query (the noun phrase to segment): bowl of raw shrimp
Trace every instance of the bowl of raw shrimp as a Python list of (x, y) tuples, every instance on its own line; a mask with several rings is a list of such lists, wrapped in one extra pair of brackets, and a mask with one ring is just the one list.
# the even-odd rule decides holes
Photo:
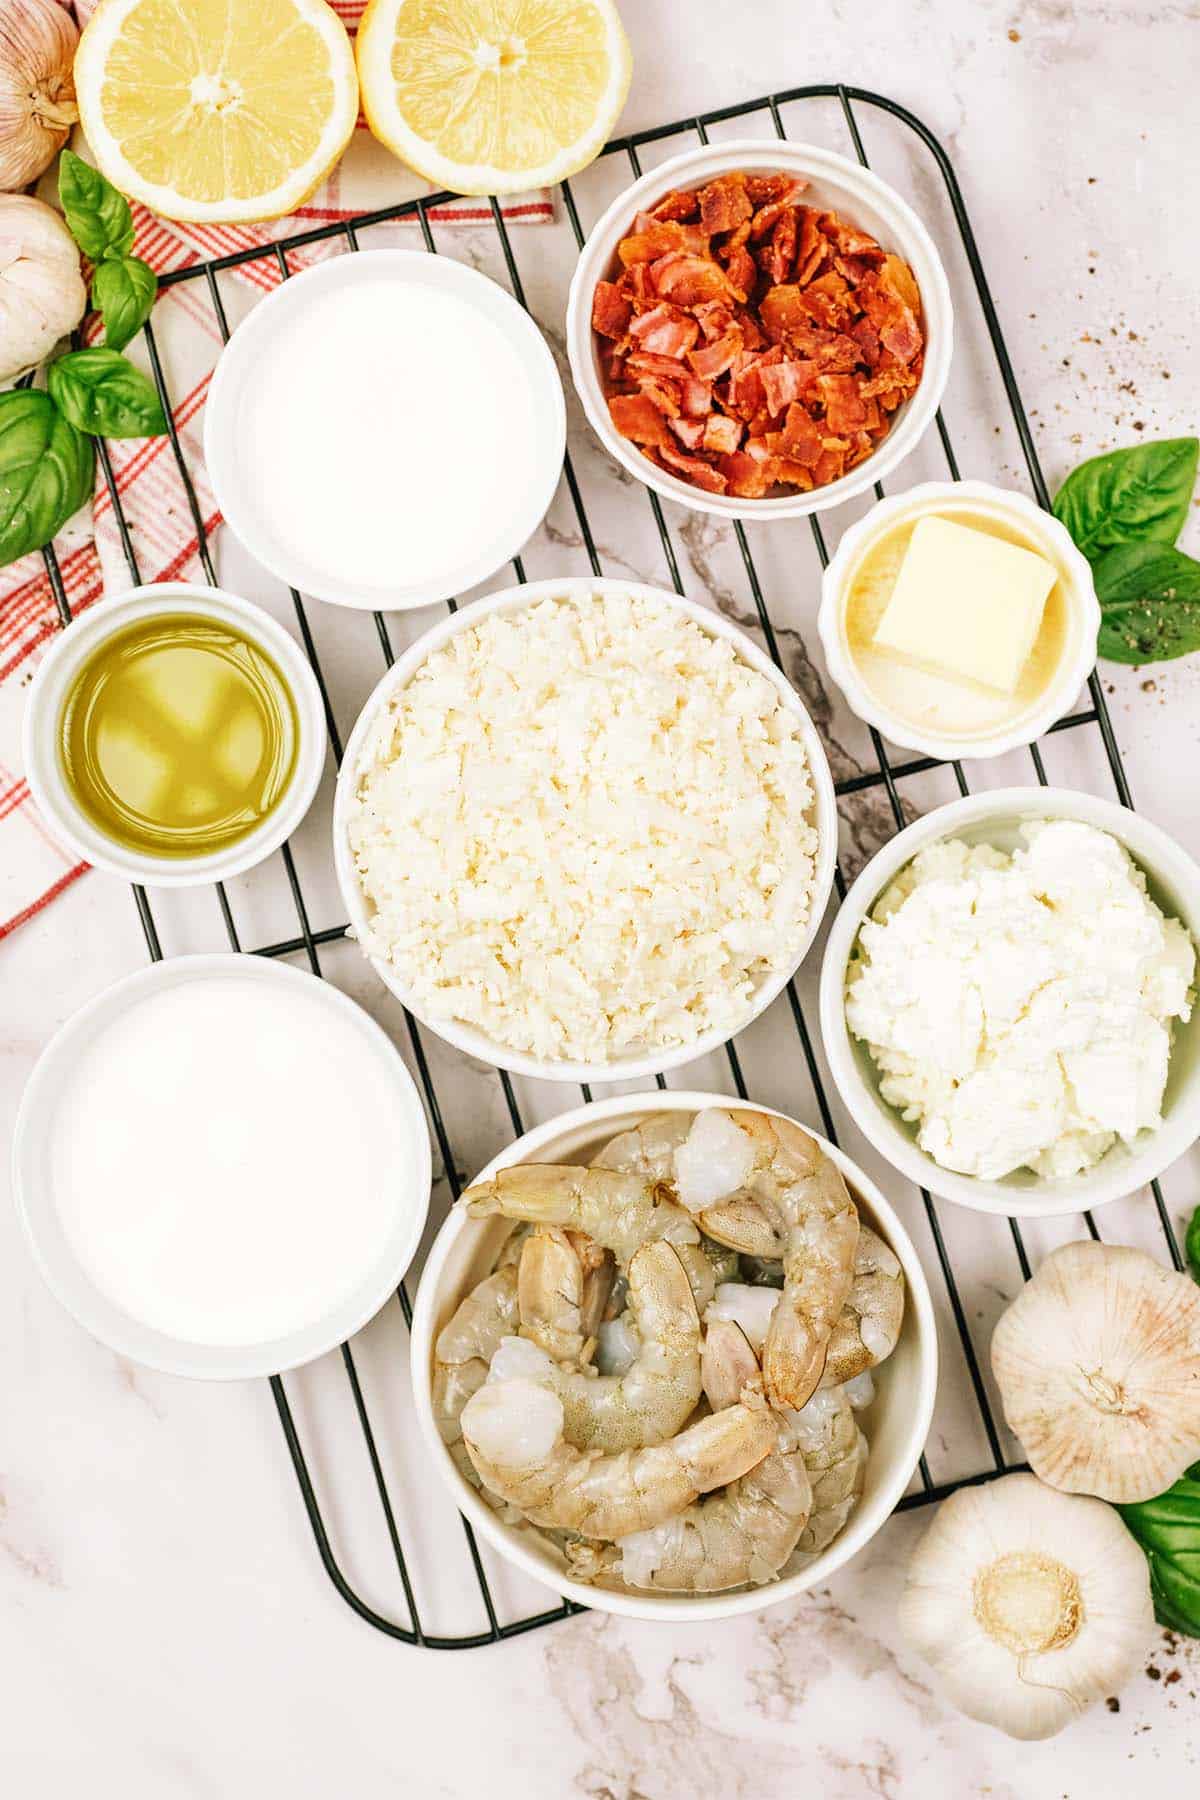
[(658, 1091), (589, 1103), (528, 1131), (484, 1168), (441, 1226), (421, 1277), (412, 1326), (412, 1369), (418, 1421), (434, 1467), (474, 1529), (519, 1570), (582, 1605), (638, 1618), (710, 1619), (759, 1610), (822, 1583), (872, 1539), (910, 1484), (932, 1419), (938, 1369), (931, 1296), (912, 1240), (881, 1190), (842, 1150), (772, 1109), (701, 1092)]

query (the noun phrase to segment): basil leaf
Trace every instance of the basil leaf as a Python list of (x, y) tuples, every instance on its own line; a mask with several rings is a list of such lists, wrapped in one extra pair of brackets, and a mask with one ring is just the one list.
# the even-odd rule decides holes
[(1115, 546), (1136, 542), (1174, 543), (1187, 517), (1196, 477), (1200, 440), (1190, 437), (1152, 442), (1118, 450), (1085, 461), (1068, 476), (1052, 502), (1054, 515), (1064, 524), (1078, 547), (1091, 562)]
[(134, 235), (133, 221), (127, 200), (97, 170), (70, 151), (64, 150), (60, 158), (58, 187), (60, 200), (68, 226), (78, 246), (94, 262), (98, 263), (107, 255), (125, 257), (132, 251)]
[(0, 394), (0, 567), (49, 542), (91, 494), (94, 459), (92, 443), (64, 419), (46, 392), (26, 388)]
[(156, 390), (146, 376), (118, 352), (105, 346), (70, 352), (49, 365), (46, 376), (49, 393), (67, 420), (80, 431), (113, 438), (142, 437), (165, 433), (166, 422)]
[(1095, 563), (1095, 585), (1102, 612), (1098, 649), (1100, 656), (1119, 663), (1140, 664), (1172, 659), (1200, 649), (1200, 563), (1173, 547), (1156, 543), (1131, 544), (1108, 551)]
[(1200, 1637), (1200, 1463), (1196, 1463), (1166, 1492), (1149, 1501), (1117, 1507), (1126, 1524), (1148, 1558), (1156, 1617), (1161, 1624), (1184, 1634)]
[(1196, 1207), (1188, 1226), (1185, 1239), (1185, 1253), (1188, 1264), (1195, 1279), (1200, 1283), (1200, 1206)]
[(124, 256), (100, 261), (95, 270), (91, 292), (92, 305), (101, 315), (105, 329), (105, 346), (117, 350), (123, 349), (142, 327), (149, 315), (157, 294), (157, 276), (141, 258)]

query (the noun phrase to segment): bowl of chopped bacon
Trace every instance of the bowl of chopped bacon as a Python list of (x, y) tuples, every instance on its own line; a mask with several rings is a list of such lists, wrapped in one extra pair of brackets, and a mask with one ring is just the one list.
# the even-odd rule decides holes
[(589, 423), (614, 458), (652, 489), (695, 510), (735, 518), (795, 517), (839, 504), (885, 476), (912, 450), (936, 414), (948, 373), (952, 344), (952, 306), (944, 270), (928, 232), (906, 202), (872, 172), (821, 148), (781, 141), (746, 140), (689, 151), (641, 178), (609, 207), (589, 236), (575, 273), (568, 306), (567, 339), (573, 375)]

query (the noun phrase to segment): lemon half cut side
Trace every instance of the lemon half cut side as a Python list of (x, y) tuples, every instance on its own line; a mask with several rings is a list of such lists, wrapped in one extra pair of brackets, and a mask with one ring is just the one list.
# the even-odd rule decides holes
[(632, 66), (629, 45), (613, 0), (370, 0), (357, 35), (356, 50), (364, 112), (372, 132), (403, 160), (438, 187), (469, 195), (490, 195), (555, 184), (593, 161), (611, 134), (628, 92)]
[(345, 28), (325, 0), (102, 0), (82, 35), (74, 67), (83, 130), (100, 171), (121, 191), (169, 219), (216, 223), (252, 222), (287, 215), (322, 182), (350, 139), (359, 111), (354, 55)]

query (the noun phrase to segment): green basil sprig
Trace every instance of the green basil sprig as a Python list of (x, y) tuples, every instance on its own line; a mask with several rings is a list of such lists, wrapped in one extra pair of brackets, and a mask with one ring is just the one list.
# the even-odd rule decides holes
[(1192, 1275), (1200, 1283), (1200, 1206), (1196, 1206), (1188, 1226), (1185, 1238), (1185, 1253)]
[(1173, 659), (1200, 649), (1200, 563), (1173, 546), (1190, 510), (1200, 454), (1200, 440), (1189, 437), (1140, 444), (1088, 459), (1068, 476), (1053, 501), (1053, 511), (1092, 566), (1102, 617), (1098, 654), (1109, 660), (1134, 665)]
[(128, 201), (97, 170), (70, 151), (64, 149), (59, 164), (59, 196), (69, 230), (82, 251), (95, 265), (91, 291), (92, 307), (100, 313), (105, 329), (105, 345), (115, 350), (123, 349), (147, 320), (157, 293), (157, 276), (144, 260), (133, 255), (134, 226)]
[(93, 443), (63, 416), (47, 392), (23, 388), (0, 395), (0, 567), (49, 542), (91, 494), (94, 463)]
[(47, 367), (48, 393), (66, 420), (78, 431), (114, 438), (143, 437), (165, 433), (166, 421), (157, 392), (147, 377), (120, 353), (104, 346), (68, 352)]
[(1152, 1500), (1117, 1507), (1125, 1522), (1148, 1559), (1156, 1618), (1167, 1628), (1200, 1638), (1200, 1463), (1192, 1465), (1173, 1486)]
[(1174, 543), (1187, 517), (1196, 478), (1200, 440), (1192, 437), (1151, 442), (1113, 451), (1085, 461), (1069, 475), (1055, 497), (1052, 508), (1084, 555), (1094, 561), (1112, 547), (1137, 542)]

